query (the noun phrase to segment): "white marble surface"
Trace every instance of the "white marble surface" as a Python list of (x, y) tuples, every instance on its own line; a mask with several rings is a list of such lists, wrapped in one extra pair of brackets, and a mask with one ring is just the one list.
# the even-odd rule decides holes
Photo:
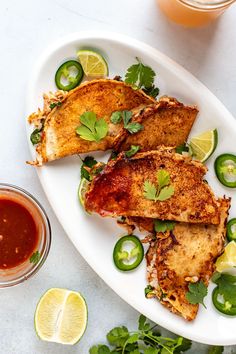
[[(236, 117), (236, 101), (235, 97), (236, 87), (236, 4), (218, 21), (208, 27), (197, 29), (185, 29), (167, 21), (159, 11), (154, 0), (69, 0), (34, 1), (26, 0), (11, 0), (7, 2), (0, 0), (0, 26), (1, 40), (0, 75), (1, 79), (0, 92), (1, 101), (0, 158), (0, 181), (19, 185), (34, 194), (46, 208), (52, 225), (53, 237), (51, 250), (46, 263), (36, 276), (20, 286), (0, 291), (0, 354), (58, 354), (75, 353), (86, 354), (91, 345), (103, 341), (108, 330), (117, 325), (124, 324), (135, 329), (138, 313), (118, 297), (89, 267), (70, 242), (52, 211), (39, 182), (34, 168), (26, 165), (24, 161), (30, 158), (25, 135), (24, 108), (26, 87), (32, 66), (43, 49), (59, 37), (75, 31), (100, 29), (120, 32), (144, 41), (168, 55), (186, 68), (206, 84)], [(40, 341), (35, 335), (33, 321), (34, 310), (40, 296), (50, 287), (62, 287), (80, 290), (87, 300), (89, 311), (89, 319), (87, 331), (80, 343), (73, 347), (65, 347)], [(196, 343), (192, 348), (191, 353), (206, 353), (207, 347)], [(236, 349), (226, 348), (224, 353), (234, 353)]]

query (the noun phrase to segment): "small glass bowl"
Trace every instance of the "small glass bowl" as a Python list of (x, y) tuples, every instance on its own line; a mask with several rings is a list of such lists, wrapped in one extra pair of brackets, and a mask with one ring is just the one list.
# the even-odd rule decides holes
[(22, 263), (14, 267), (6, 269), (0, 269), (0, 288), (4, 288), (16, 285), (21, 283), (35, 274), (41, 267), (45, 261), (49, 252), (51, 243), (51, 230), (50, 223), (45, 211), (41, 205), (31, 194), (19, 187), (13, 185), (0, 183), (0, 197), (17, 202), (24, 206), (31, 214), (35, 222), (38, 232), (38, 239), (36, 247), (34, 252), (39, 251), (40, 257), (37, 263), (30, 262), (29, 258)]

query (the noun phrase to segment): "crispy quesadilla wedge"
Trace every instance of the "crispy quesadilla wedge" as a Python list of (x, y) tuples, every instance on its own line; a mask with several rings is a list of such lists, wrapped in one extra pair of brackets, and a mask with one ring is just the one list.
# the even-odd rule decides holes
[(130, 134), (128, 130), (123, 129), (117, 138), (114, 143), (114, 150), (119, 151), (126, 151), (130, 149), (131, 145), (138, 145), (141, 151), (148, 151), (157, 149), (160, 145), (167, 146), (178, 146), (186, 142), (189, 134), (198, 112), (197, 108), (193, 106), (186, 106), (178, 101), (174, 98), (166, 97), (162, 97), (159, 101), (146, 107), (141, 108), (138, 112), (133, 115), (132, 120), (143, 125), (143, 130), (141, 130), (135, 134)]
[(198, 311), (198, 304), (190, 304), (186, 297), (189, 284), (201, 281), (207, 286), (212, 275), (215, 269), (214, 263), (223, 251), (226, 232), (226, 225), (230, 203), (230, 199), (222, 199), (220, 202), (220, 225), (215, 225), (180, 223), (176, 223), (173, 230), (157, 234), (157, 240), (151, 244), (146, 257), (147, 261), (147, 275), (149, 284), (154, 288), (150, 295), (158, 298), (160, 302), (174, 313), (178, 314), (189, 321), (193, 320), (196, 316)]
[[(121, 153), (117, 159), (109, 162), (101, 173), (92, 182), (87, 193), (85, 195), (85, 207), (87, 211), (98, 213), (103, 216), (136, 216), (197, 223), (207, 223), (218, 224), (220, 220), (220, 215), (219, 204), (208, 184), (203, 181), (207, 168), (201, 163), (179, 154), (174, 153), (172, 148), (159, 148), (159, 150), (141, 153), (138, 153), (131, 158), (126, 158), (124, 153)], [(149, 200), (145, 194), (145, 184), (147, 181), (158, 188), (157, 174), (161, 169), (169, 173), (170, 183), (173, 193), (168, 199), (162, 201), (158, 200)]]
[[(37, 147), (38, 157), (38, 162), (46, 162), (61, 158), (70, 155), (98, 150), (106, 150), (112, 148), (115, 137), (122, 131), (122, 123), (114, 125), (110, 121), (111, 114), (115, 111), (130, 110), (141, 105), (147, 105), (156, 101), (140, 90), (134, 90), (131, 86), (119, 81), (106, 79), (88, 81), (68, 93), (59, 90), (55, 95), (50, 94), (45, 96), (43, 112), (42, 110), (32, 114), (29, 118), (29, 123), (34, 123), (36, 127), (40, 126), (41, 122), (44, 122), (43, 126), (42, 141)], [(77, 135), (75, 130), (80, 124), (80, 116), (86, 111), (91, 111), (95, 113), (98, 119), (104, 118), (108, 125), (108, 132), (107, 136), (98, 142), (84, 140)]]

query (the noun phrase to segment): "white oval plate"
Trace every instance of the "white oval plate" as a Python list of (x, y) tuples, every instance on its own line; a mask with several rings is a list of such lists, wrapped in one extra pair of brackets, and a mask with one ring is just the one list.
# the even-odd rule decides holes
[[(218, 345), (229, 345), (236, 344), (236, 318), (227, 317), (217, 312), (212, 305), (211, 296), (213, 284), (209, 286), (209, 293), (206, 302), (207, 310), (201, 306), (196, 320), (190, 323), (171, 313), (161, 305), (155, 299), (149, 300), (144, 297), (144, 289), (147, 284), (145, 274), (145, 262), (136, 270), (128, 274), (120, 272), (113, 266), (112, 251), (119, 235), (124, 234), (122, 229), (117, 226), (115, 220), (102, 218), (97, 215), (89, 216), (81, 208), (77, 199), (77, 189), (80, 178), (80, 158), (73, 156), (54, 162), (37, 169), (39, 177), (48, 198), (58, 218), (72, 242), (84, 258), (103, 280), (121, 297), (129, 304), (155, 322), (173, 332), (199, 342)], [(115, 33), (95, 31), (97, 32), (81, 32), (59, 40), (50, 47), (39, 60), (30, 79), (30, 83), (27, 98), (27, 115), (42, 105), (42, 93), (56, 90), (54, 82), (54, 74), (59, 65), (68, 58), (74, 58), (78, 49), (84, 47), (96, 48), (104, 54), (108, 61), (111, 78), (118, 74), (123, 76), (129, 66), (135, 62), (135, 57), (139, 57), (144, 63), (152, 67), (157, 75), (156, 84), (160, 89), (160, 95), (166, 94), (173, 96), (187, 104), (195, 104), (199, 107), (200, 113), (191, 133), (192, 136), (208, 129), (217, 128), (219, 133), (219, 143), (214, 155), (207, 164), (209, 168), (208, 180), (216, 193), (220, 196), (225, 195), (233, 197), (235, 191), (225, 188), (219, 183), (214, 174), (213, 163), (216, 156), (224, 152), (236, 153), (235, 143), (236, 139), (236, 123), (233, 117), (212, 93), (194, 77), (179, 65), (155, 49), (134, 39)], [(231, 217), (236, 216), (236, 203), (233, 199), (231, 211)], [(104, 153), (97, 153), (93, 156), (104, 159)], [(28, 137), (31, 130), (27, 123), (27, 131)], [(31, 153), (34, 157), (34, 150), (30, 144)]]

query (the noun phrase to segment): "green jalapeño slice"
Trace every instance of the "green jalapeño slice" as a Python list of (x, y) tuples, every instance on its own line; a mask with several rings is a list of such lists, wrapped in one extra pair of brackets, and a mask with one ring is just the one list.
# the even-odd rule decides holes
[(236, 241), (236, 218), (234, 218), (230, 220), (227, 224), (227, 239), (230, 241)]
[(223, 154), (217, 157), (214, 164), (216, 176), (223, 185), (230, 188), (236, 188), (236, 156), (232, 154), (226, 153), (228, 154)]
[(144, 251), (143, 246), (141, 242), (137, 236), (133, 235), (127, 235), (119, 239), (114, 248), (113, 255), (113, 259), (116, 266), (119, 270), (125, 271), (129, 271), (134, 269), (137, 268), (142, 261), (144, 256)]
[(55, 75), (55, 82), (58, 89), (66, 91), (73, 89), (79, 85), (83, 78), (84, 74), (82, 67), (80, 63), (74, 60), (69, 60), (61, 65), (58, 69)]
[(225, 296), (221, 294), (219, 287), (217, 287), (213, 290), (212, 297), (213, 303), (217, 310), (224, 314), (231, 316), (235, 316), (236, 314), (236, 306), (234, 301), (225, 301), (224, 297)]

